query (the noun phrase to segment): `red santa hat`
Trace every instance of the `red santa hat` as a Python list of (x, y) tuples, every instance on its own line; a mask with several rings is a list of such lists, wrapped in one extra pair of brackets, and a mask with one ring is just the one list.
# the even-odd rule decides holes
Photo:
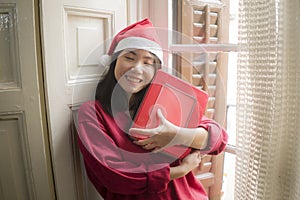
[(135, 49), (143, 49), (148, 51), (152, 53), (158, 57), (163, 64), (163, 51), (161, 47), (158, 35), (150, 20), (146, 18), (146, 19), (142, 20), (131, 25), (122, 30), (116, 35), (112, 41), (109, 49), (106, 55), (101, 56), (100, 63), (104, 66), (108, 66), (111, 62), (111, 57), (113, 53), (126, 49), (130, 48)]

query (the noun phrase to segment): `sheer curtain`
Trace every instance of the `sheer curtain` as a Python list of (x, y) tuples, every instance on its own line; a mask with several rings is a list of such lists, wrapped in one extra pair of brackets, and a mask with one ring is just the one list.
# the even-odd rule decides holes
[(237, 150), (235, 196), (235, 200), (259, 199), (264, 200), (299, 200), (300, 194), (300, 71), (300, 0), (240, 0), (239, 31), (239, 45), (240, 50), (238, 59), (237, 118)]

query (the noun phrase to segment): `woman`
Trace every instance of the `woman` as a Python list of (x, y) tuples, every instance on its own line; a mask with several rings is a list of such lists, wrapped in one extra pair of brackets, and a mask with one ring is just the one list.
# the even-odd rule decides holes
[[(110, 60), (110, 67), (98, 84), (95, 96), (96, 100), (87, 102), (80, 107), (78, 115), (78, 126), (79, 146), (83, 156), (88, 177), (98, 191), (104, 199), (129, 199), (142, 200), (153, 199), (157, 200), (180, 199), (184, 200), (198, 199), (203, 200), (208, 199), (204, 189), (200, 182), (195, 178), (192, 170), (198, 166), (201, 160), (200, 153), (217, 154), (224, 150), (227, 142), (227, 134), (221, 126), (209, 119), (203, 119), (197, 128), (180, 128), (171, 123), (158, 111), (157, 115), (161, 121), (159, 127), (147, 130), (130, 128), (131, 123), (146, 91), (149, 84), (162, 63), (163, 59), (163, 52), (159, 44), (155, 30), (149, 20), (145, 19), (126, 28), (116, 35), (112, 42), (108, 53)], [(167, 146), (180, 144), (192, 147), (194, 151), (182, 159), (174, 159), (159, 152)], [(139, 140), (130, 136), (133, 133), (150, 135), (149, 139)]]

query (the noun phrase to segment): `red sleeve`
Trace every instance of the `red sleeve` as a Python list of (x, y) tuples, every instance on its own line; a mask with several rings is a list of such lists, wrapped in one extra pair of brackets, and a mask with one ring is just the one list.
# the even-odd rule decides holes
[(201, 151), (203, 155), (204, 154), (216, 155), (222, 152), (225, 148), (227, 144), (228, 140), (228, 135), (224, 128), (222, 127), (216, 122), (215, 121), (204, 116), (199, 127), (201, 127), (207, 130), (209, 134), (208, 143), (207, 147)]
[[(170, 168), (168, 164), (152, 164), (150, 166), (144, 162), (141, 154), (125, 151), (118, 147), (109, 135), (108, 135), (101, 122), (101, 116), (95, 114), (95, 110), (90, 108), (90, 106), (82, 106), (79, 111), (78, 116), (78, 134), (79, 146), (85, 163), (87, 174), (99, 192), (104, 188), (114, 193), (125, 194), (139, 194), (147, 192), (154, 193), (165, 191), (170, 180), (169, 176)], [(159, 170), (150, 170), (154, 168)], [(153, 166), (155, 165), (162, 165), (160, 166)]]

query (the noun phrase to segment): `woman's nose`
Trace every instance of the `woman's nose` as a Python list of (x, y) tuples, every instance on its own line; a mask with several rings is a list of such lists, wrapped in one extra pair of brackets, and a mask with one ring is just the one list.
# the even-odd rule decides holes
[(132, 68), (132, 70), (136, 71), (134, 72), (138, 72), (142, 73), (143, 69), (143, 63), (141, 61), (137, 61)]

